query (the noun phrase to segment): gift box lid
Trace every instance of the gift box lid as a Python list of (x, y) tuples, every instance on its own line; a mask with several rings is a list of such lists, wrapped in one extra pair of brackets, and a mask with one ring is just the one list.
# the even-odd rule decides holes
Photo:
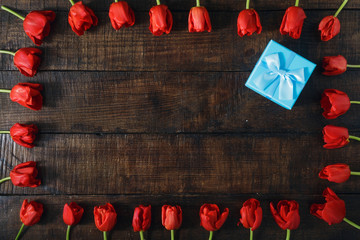
[(317, 64), (315, 64), (276, 42), (271, 39), (264, 51), (256, 64), (245, 85), (247, 87), (285, 108), (291, 110), (296, 101), (311, 75)]

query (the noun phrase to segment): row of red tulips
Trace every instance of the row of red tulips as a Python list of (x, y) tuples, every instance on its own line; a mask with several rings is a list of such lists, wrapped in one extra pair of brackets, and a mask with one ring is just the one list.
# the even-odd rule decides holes
[[(23, 22), (24, 29), (26, 33), (36, 45), (40, 45), (45, 37), (49, 35), (50, 29), (50, 23), (54, 21), (56, 14), (52, 11), (32, 11), (25, 17), (18, 13), (6, 7), (2, 6), (3, 9), (19, 17)], [(68, 21), (73, 31), (79, 36), (83, 35), (86, 30), (98, 24), (98, 19), (92, 10), (81, 2), (74, 3), (74, 0), (69, 0), (72, 5), (69, 12)], [(280, 33), (296, 39), (300, 38), (304, 21), (306, 17), (304, 10), (299, 6), (299, 0), (296, 0), (295, 5), (287, 9), (283, 18), (280, 28)], [(152, 34), (156, 36), (160, 36), (164, 33), (169, 34), (172, 28), (173, 22), (172, 14), (166, 5), (160, 3), (160, 0), (156, 0), (158, 4), (149, 10), (150, 20), (150, 24), (149, 28)], [(135, 24), (135, 17), (133, 11), (126, 1), (116, 1), (110, 5), (109, 12), (110, 21), (114, 29), (118, 30), (124, 26), (129, 27)], [(246, 0), (246, 9), (240, 12), (237, 21), (238, 32), (239, 36), (251, 35), (255, 32), (259, 34), (263, 30), (258, 13), (254, 9), (250, 9), (250, 0)], [(209, 14), (206, 8), (200, 5), (200, 0), (196, 0), (196, 6), (190, 9), (188, 20), (188, 28), (189, 32), (201, 32), (206, 31), (210, 32), (212, 28)], [(336, 13), (332, 16), (328, 16), (322, 19), (318, 28), (321, 32), (321, 40), (326, 41), (330, 40), (340, 32), (340, 22), (337, 16), (346, 4), (348, 0), (344, 0)]]
[[(346, 113), (349, 109), (352, 104), (360, 104), (360, 101), (350, 101), (349, 97), (346, 93), (336, 89), (326, 89), (322, 94), (321, 102), (321, 106), (324, 111), (322, 115), (327, 119), (334, 119)], [(323, 128), (323, 136), (325, 144), (323, 146), (324, 148), (331, 149), (340, 148), (346, 145), (350, 142), (350, 139), (360, 141), (360, 138), (356, 136), (350, 135), (347, 128), (330, 125), (328, 125)], [(322, 73), (329, 76), (342, 74), (346, 71), (347, 67), (355, 67), (359, 69), (360, 65), (348, 65), (346, 60), (343, 56), (339, 55), (338, 56), (326, 57), (323, 60), (323, 68), (326, 70)]]
[[(326, 222), (330, 225), (340, 223), (343, 221), (360, 230), (360, 226), (346, 218), (346, 209), (345, 202), (336, 195), (330, 188), (326, 188), (323, 193), (326, 203), (319, 204), (313, 203), (310, 208), (310, 213)], [(294, 200), (280, 200), (275, 208), (272, 202), (270, 204), (270, 210), (275, 221), (281, 229), (286, 230), (286, 239), (290, 240), (290, 231), (298, 228), (300, 224), (299, 204)], [(209, 240), (212, 240), (214, 231), (219, 230), (225, 222), (229, 214), (229, 209), (225, 208), (222, 213), (216, 204), (210, 204), (206, 203), (201, 206), (200, 211), (200, 224), (205, 230), (209, 231)], [(246, 228), (250, 229), (250, 240), (253, 240), (253, 232), (260, 227), (263, 218), (262, 209), (258, 200), (251, 198), (244, 202), (240, 212), (240, 217), (238, 225), (242, 224)], [(117, 222), (117, 214), (114, 208), (109, 202), (104, 205), (94, 207), (94, 221), (97, 228), (102, 231), (104, 240), (107, 240), (107, 232), (111, 231)], [(25, 198), (20, 211), (20, 218), (22, 225), (15, 239), (18, 240), (25, 225), (26, 226), (31, 226), (39, 222), (43, 212), (43, 204), (33, 201), (29, 202)], [(174, 231), (180, 229), (182, 222), (182, 210), (180, 206), (163, 205), (162, 208), (162, 223), (165, 228), (171, 232), (171, 239), (174, 240)], [(150, 228), (151, 222), (151, 205), (147, 206), (141, 205), (135, 208), (132, 223), (134, 232), (139, 232), (141, 240), (144, 240), (144, 232)], [(79, 223), (84, 213), (84, 209), (76, 203), (74, 202), (69, 204), (65, 204), (63, 212), (63, 221), (68, 226), (66, 235), (66, 239), (70, 240), (70, 231), (71, 227)]]
[[(345, 202), (339, 198), (330, 188), (326, 188), (323, 194), (326, 200), (326, 204), (312, 204), (310, 208), (310, 213), (315, 216), (325, 221), (330, 225), (344, 221), (359, 229), (360, 226), (345, 218), (346, 213)], [(276, 222), (282, 229), (287, 231), (287, 240), (290, 236), (290, 230), (296, 230), (300, 224), (299, 205), (296, 201), (283, 200), (278, 203), (276, 209), (270, 202), (270, 210)], [(35, 162), (29, 161), (18, 165), (10, 172), (10, 176), (0, 180), (0, 184), (11, 179), (13, 185), (21, 187), (37, 187), (41, 184), (41, 180), (37, 178), (38, 172)], [(229, 211), (227, 208), (221, 213), (217, 205), (213, 204), (204, 204), (200, 209), (200, 220), (201, 224), (206, 230), (210, 231), (210, 239), (212, 239), (213, 232), (219, 230), (227, 218)], [(262, 209), (258, 200), (254, 199), (249, 199), (243, 205), (240, 211), (241, 217), (238, 226), (241, 222), (244, 227), (250, 229), (250, 240), (253, 236), (253, 231), (257, 229), (260, 225), (262, 220)], [(101, 206), (94, 207), (94, 214), (95, 224), (98, 229), (103, 232), (104, 239), (108, 238), (106, 232), (110, 231), (116, 223), (117, 215), (111, 203)], [(327, 179), (332, 182), (341, 183), (347, 181), (351, 175), (360, 175), (360, 172), (356, 172), (350, 171), (350, 167), (345, 164), (334, 164), (325, 167), (319, 172), (319, 177), (323, 179)], [(23, 229), (24, 225), (29, 226), (36, 224), (40, 219), (43, 212), (43, 207), (41, 203), (24, 201), (20, 213), (20, 218), (23, 224), (16, 238), (18, 239)], [(182, 211), (180, 206), (174, 206), (164, 205), (162, 208), (162, 223), (167, 230), (171, 230), (171, 238), (174, 239), (174, 231), (180, 228), (182, 221)], [(135, 232), (140, 232), (141, 239), (143, 239), (143, 232), (149, 229), (151, 221), (151, 206), (146, 207), (141, 205), (135, 209), (132, 225)], [(75, 203), (64, 205), (63, 220), (68, 227), (66, 236), (68, 240), (70, 235), (70, 227), (77, 224), (83, 215), (84, 209)]]
[[(326, 119), (334, 119), (348, 111), (351, 104), (360, 104), (360, 101), (351, 101), (346, 93), (335, 89), (327, 89), (322, 93), (321, 106), (324, 110), (323, 115)], [(349, 143), (351, 138), (352, 139), (360, 141), (359, 137), (349, 135), (348, 129), (331, 125), (328, 125), (323, 128), (323, 135), (325, 143), (323, 147), (329, 149), (339, 148), (344, 146)], [(326, 167), (319, 173), (319, 177), (333, 182), (340, 183), (347, 181), (351, 175), (360, 175), (360, 172), (352, 172), (347, 164), (342, 164), (338, 163)], [(324, 74), (329, 76), (343, 74), (347, 69), (347, 67), (360, 67), (360, 65), (351, 65), (347, 64), (347, 60), (343, 56), (340, 55), (336, 56), (323, 58), (323, 67), (325, 70)], [(344, 216), (343, 220), (353, 226), (360, 230), (360, 226), (345, 218), (346, 215), (344, 202), (334, 202), (333, 208), (338, 210), (335, 212), (329, 212), (326, 216), (327, 218)], [(326, 202), (334, 201), (336, 196), (326, 196)], [(321, 208), (324, 212), (327, 206), (322, 206)], [(315, 209), (317, 205), (313, 204), (311, 207)]]
[[(326, 89), (322, 95), (321, 102), (321, 106), (324, 110), (323, 115), (326, 119), (334, 119), (346, 113), (349, 109), (352, 104), (360, 104), (360, 101), (350, 101), (350, 100), (347, 94), (341, 91), (334, 89)], [(324, 143), (325, 142), (324, 148), (331, 149), (343, 147), (349, 143), (351, 139), (355, 140), (360, 141), (360, 138), (355, 136), (349, 135), (348, 129), (341, 127), (330, 125), (328, 125), (323, 128)]]
[[(43, 104), (43, 98), (40, 91), (42, 91), (43, 88), (41, 84), (29, 83), (19, 83), (14, 86), (11, 90), (7, 89), (0, 89), (0, 93), (9, 93), (11, 100), (18, 103), (23, 106), (36, 111), (41, 109)], [(32, 124), (29, 125), (16, 123), (12, 126), (10, 130), (0, 131), (0, 134), (10, 134), (13, 141), (20, 145), (28, 148), (32, 148), (35, 146), (34, 143), (38, 129), (36, 125)]]

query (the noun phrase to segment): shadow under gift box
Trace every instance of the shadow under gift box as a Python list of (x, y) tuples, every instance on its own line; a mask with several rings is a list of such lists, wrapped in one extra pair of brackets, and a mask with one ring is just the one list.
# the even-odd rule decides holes
[(289, 110), (291, 110), (296, 101), (311, 75), (317, 65), (313, 63), (285, 47), (274, 41), (270, 40), (260, 58), (256, 64), (247, 81), (245, 86), (283, 107)]

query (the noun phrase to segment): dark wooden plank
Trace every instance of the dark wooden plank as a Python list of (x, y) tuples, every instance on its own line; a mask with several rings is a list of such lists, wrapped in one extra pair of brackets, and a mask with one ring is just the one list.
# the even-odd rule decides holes
[(353, 177), (345, 184), (331, 184), (327, 181), (319, 179), (317, 175), (320, 169), (328, 164), (342, 162), (350, 164), (353, 171), (360, 170), (360, 153), (355, 150), (359, 148), (358, 142), (352, 142), (343, 149), (331, 150), (322, 149), (322, 140), (320, 135), (285, 135), (269, 136), (261, 134), (253, 135), (157, 135), (140, 134), (124, 135), (90, 135), (86, 134), (58, 135), (43, 134), (34, 149), (26, 149), (15, 145), (8, 136), (1, 135), (1, 177), (8, 176), (11, 169), (18, 163), (31, 160), (38, 161), (43, 185), (35, 189), (14, 187), (8, 182), (0, 185), (0, 193), (5, 194), (39, 194), (43, 193), (58, 194), (174, 194), (190, 193), (237, 194), (244, 193), (313, 194), (319, 192), (326, 186), (334, 186), (338, 192), (349, 193), (358, 191), (358, 177)]
[[(46, 9), (68, 10), (70, 7), (69, 1), (63, 0), (51, 0), (45, 1), (27, 0), (17, 0), (13, 1), (9, 0), (2, 0), (2, 5), (13, 6), (19, 9), (29, 10)], [(217, 11), (221, 10), (228, 11), (239, 11), (244, 9), (246, 1), (226, 0), (219, 1), (211, 0), (210, 1), (202, 0), (201, 4), (205, 6), (212, 11)], [(251, 2), (251, 6), (259, 10), (283, 10), (290, 6), (294, 5), (295, 1), (290, 0), (278, 1), (255, 0)], [(342, 1), (336, 0), (330, 0), (325, 2), (320, 0), (300, 0), (300, 6), (306, 9), (337, 9)], [(161, 2), (169, 6), (172, 11), (180, 10), (187, 11), (196, 4), (195, 0), (181, 2), (174, 0), (162, 0)], [(127, 2), (135, 11), (147, 11), (156, 4), (156, 0), (131, 0)], [(103, 1), (86, 0), (82, 1), (97, 11), (106, 11), (111, 3), (113, 1)], [(345, 8), (350, 9), (360, 9), (360, 4), (358, 1), (349, 1)]]
[[(253, 67), (270, 39), (278, 41), (308, 59), (317, 62), (322, 56), (342, 54), (355, 63), (359, 61), (356, 50), (360, 48), (360, 42), (354, 39), (360, 28), (354, 27), (353, 19), (360, 19), (360, 11), (343, 11), (340, 18), (341, 22), (341, 34), (329, 42), (321, 42), (317, 27), (322, 17), (332, 13), (328, 11), (307, 11), (308, 18), (304, 25), (303, 34), (300, 40), (295, 40), (287, 36), (282, 36), (279, 32), (279, 28), (283, 14), (283, 11), (268, 11), (259, 13), (263, 20), (264, 30), (260, 35), (241, 38), (237, 35), (236, 25), (237, 13), (221, 12), (212, 12), (213, 24), (213, 33), (193, 34), (187, 33), (187, 12), (174, 13), (174, 25), (172, 33), (166, 36), (155, 37), (148, 31), (148, 14), (137, 14), (139, 21), (134, 27), (116, 32), (112, 29), (106, 12), (99, 13), (100, 22), (98, 26), (89, 31), (83, 36), (79, 38), (71, 30), (67, 22), (67, 13), (63, 12), (59, 14), (53, 26), (53, 31), (42, 47), (45, 53), (41, 70), (87, 70), (110, 71), (250, 71)], [(22, 30), (22, 24), (18, 24), (14, 17), (7, 14), (0, 14), (0, 28), (3, 36), (0, 40), (0, 47), (15, 50), (21, 47), (32, 46), (31, 42)], [(15, 69), (12, 63), (12, 57), (1, 54), (0, 59), (1, 65), (0, 70), (6, 70)]]
[[(156, 239), (170, 239), (170, 234), (161, 224), (161, 205), (166, 204), (178, 204), (182, 206), (183, 212), (183, 225), (176, 233), (176, 239), (180, 240), (199, 239), (208, 239), (208, 233), (199, 224), (199, 208), (204, 202), (217, 203), (221, 209), (228, 207), (230, 211), (230, 215), (221, 229), (213, 234), (216, 240), (241, 239), (249, 239), (249, 233), (247, 229), (236, 226), (240, 216), (239, 211), (243, 202), (250, 197), (255, 197), (260, 200), (263, 210), (263, 221), (259, 229), (254, 232), (254, 239), (275, 239), (285, 239), (285, 232), (278, 227), (272, 218), (269, 208), (269, 202), (284, 199), (296, 199), (300, 205), (301, 224), (297, 230), (292, 231), (291, 239), (302, 240), (314, 239), (321, 240), (342, 240), (357, 239), (359, 231), (344, 222), (329, 227), (325, 222), (309, 214), (310, 203), (323, 201), (320, 196), (279, 195), (263, 195), (259, 196), (253, 195), (228, 196), (216, 195), (178, 196), (123, 196), (118, 196), (39, 196), (35, 197), (23, 196), (0, 196), (0, 222), (3, 226), (0, 230), (0, 239), (14, 239), (20, 226), (19, 212), (23, 199), (27, 198), (38, 201), (44, 204), (44, 214), (39, 223), (27, 229), (22, 239), (65, 239), (66, 227), (62, 220), (63, 205), (67, 202), (76, 201), (85, 208), (84, 218), (78, 225), (72, 228), (71, 239), (102, 239), (102, 233), (96, 229), (93, 218), (93, 206), (112, 202), (118, 214), (118, 221), (110, 235), (109, 239), (122, 239), (126, 240), (139, 239), (139, 234), (133, 232), (131, 225), (133, 210), (138, 204), (152, 204), (152, 222), (151, 227), (145, 235), (147, 240)], [(359, 215), (360, 211), (357, 204), (360, 200), (360, 195), (340, 195), (346, 203), (348, 218), (356, 222), (360, 221)]]
[(40, 72), (36, 78), (32, 79), (22, 76), (16, 72), (0, 72), (0, 88), (10, 88), (17, 83), (30, 80), (42, 83), (45, 89), (44, 93), (45, 105), (41, 111), (35, 112), (25, 108), (16, 103), (11, 102), (7, 94), (0, 94), (1, 108), (1, 114), (0, 129), (8, 129), (16, 122), (21, 122), (25, 121), (37, 123), (43, 133), (144, 133), (215, 132), (265, 132), (320, 133), (322, 128), (326, 124), (333, 124), (347, 127), (354, 133), (360, 131), (359, 114), (359, 106), (353, 105), (348, 113), (335, 120), (326, 121), (321, 114), (320, 97), (323, 90), (327, 88), (335, 88), (347, 92), (352, 100), (360, 100), (360, 94), (357, 90), (360, 86), (357, 76), (358, 71), (350, 71), (338, 77), (327, 77), (319, 74), (320, 70), (316, 70), (292, 111), (289, 111), (281, 107), (252, 91), (244, 86), (249, 73), (230, 72), (226, 73), (153, 73), (149, 72), (135, 73), (97, 72)]

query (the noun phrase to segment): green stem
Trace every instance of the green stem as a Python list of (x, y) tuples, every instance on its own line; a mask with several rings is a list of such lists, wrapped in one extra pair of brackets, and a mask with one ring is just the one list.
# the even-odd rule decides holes
[(13, 52), (5, 50), (0, 50), (0, 53), (5, 54), (9, 54), (13, 56), (15, 56), (15, 52)]
[(159, 5), (161, 4), (160, 0), (156, 0), (158, 6)]
[(11, 179), (10, 177), (6, 177), (2, 179), (0, 179), (0, 184)]
[(145, 232), (141, 231), (139, 232), (140, 236), (140, 239), (143, 240), (144, 240), (144, 234), (143, 233)]
[(296, 0), (295, 5), (297, 8), (299, 4), (299, 0)]
[(340, 7), (339, 8), (334, 15), (334, 17), (337, 17), (338, 15), (347, 3), (348, 1), (349, 0), (344, 0)]
[(174, 230), (171, 230), (171, 240), (174, 240), (175, 238), (174, 234)]
[(353, 222), (346, 218), (344, 218), (343, 221), (344, 221), (350, 225), (360, 230), (360, 226), (357, 224)]
[(250, 4), (250, 0), (246, 0), (246, 9), (249, 9)]
[(199, 7), (200, 7), (200, 0), (196, 0), (196, 6)]
[(2, 9), (14, 15), (24, 21), (25, 17), (18, 13), (4, 6), (1, 6), (1, 10)]
[(360, 65), (357, 65), (347, 64), (347, 67), (352, 68), (360, 68)]
[(73, 0), (69, 0), (72, 5), (74, 5), (75, 4)]
[(360, 172), (356, 172), (352, 171), (349, 173), (352, 175), (360, 176)]
[(66, 235), (66, 240), (69, 240), (70, 238), (70, 231), (71, 225), (68, 225)]
[(209, 240), (212, 240), (213, 236), (213, 231), (210, 231)]
[(115, 0), (115, 2), (118, 2), (118, 0)]
[(253, 232), (251, 228), (250, 229), (250, 240), (253, 240)]
[(355, 140), (360, 141), (360, 137), (356, 137), (356, 136), (349, 135), (349, 139), (351, 139)]
[(10, 134), (10, 131), (0, 131), (0, 134)]
[(15, 239), (16, 240), (18, 240), (25, 225), (23, 223)]
[(107, 232), (105, 230), (103, 233), (104, 240), (107, 240)]
[(360, 104), (360, 101), (350, 101), (351, 104)]
[(0, 93), (10, 93), (11, 91), (12, 90), (4, 89), (0, 89)]
[(290, 240), (290, 229), (287, 229), (286, 240)]

